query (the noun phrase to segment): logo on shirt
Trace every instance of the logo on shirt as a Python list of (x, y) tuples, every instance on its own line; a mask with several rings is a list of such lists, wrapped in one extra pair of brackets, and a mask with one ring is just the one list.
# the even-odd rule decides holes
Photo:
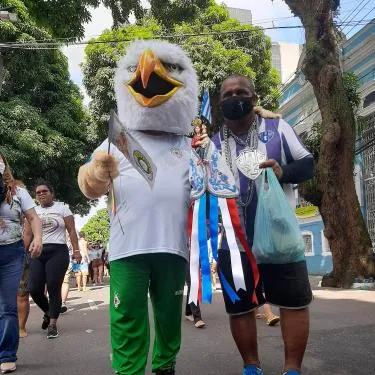
[(266, 130), (268, 131), (261, 132), (258, 137), (260, 141), (265, 144), (269, 142), (273, 137), (274, 136), (274, 132), (271, 130)]
[(114, 299), (113, 302), (115, 309), (119, 309), (118, 308), (120, 304), (120, 300), (117, 291), (114, 295)]
[(151, 164), (147, 157), (144, 156), (139, 150), (135, 150), (133, 153), (133, 154), (135, 161), (139, 167), (144, 173), (149, 180), (152, 181), (153, 179), (153, 172)]

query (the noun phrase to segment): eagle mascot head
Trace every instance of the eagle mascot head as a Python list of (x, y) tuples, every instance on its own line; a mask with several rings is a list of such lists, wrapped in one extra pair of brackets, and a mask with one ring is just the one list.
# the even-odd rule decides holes
[(198, 106), (198, 79), (192, 63), (188, 56), (179, 46), (163, 41), (144, 41), (140, 40), (129, 45), (126, 55), (119, 61), (115, 76), (115, 89), (119, 119), (128, 129), (137, 130), (152, 130), (168, 132), (178, 134), (186, 134), (190, 131), (192, 121), (197, 114)]

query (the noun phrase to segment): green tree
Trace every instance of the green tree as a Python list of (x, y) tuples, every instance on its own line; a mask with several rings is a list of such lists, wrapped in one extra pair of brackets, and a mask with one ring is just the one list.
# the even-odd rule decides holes
[(56, 0), (52, 1), (38, 0), (24, 0), (24, 3), (27, 8), (30, 15), (37, 23), (38, 25), (47, 29), (53, 37), (79, 39), (84, 37), (84, 24), (91, 20), (91, 11), (90, 7), (96, 7), (100, 4), (100, 0)]
[(207, 8), (213, 3), (211, 0), (150, 0), (150, 12), (151, 16), (158, 20), (163, 26), (167, 29), (173, 30), (173, 25), (177, 23), (187, 22), (188, 23), (194, 21), (201, 12)]
[(114, 28), (118, 28), (130, 23), (129, 22), (130, 16), (133, 15), (138, 22), (142, 21), (145, 15), (151, 16), (158, 20), (166, 29), (171, 28), (171, 19), (175, 23), (184, 21), (188, 22), (194, 19), (200, 10), (205, 9), (211, 2), (211, 0), (148, 0), (149, 8), (145, 8), (140, 0), (103, 0), (104, 5), (111, 10), (114, 24)]
[[(67, 59), (59, 49), (29, 50), (22, 49), (2, 48), (0, 57), (4, 73), (0, 98), (0, 148), (7, 155), (16, 177), (24, 181), (29, 189), (40, 179), (48, 179), (55, 187), (57, 198), (69, 203), (75, 212), (84, 213), (89, 210), (89, 203), (80, 193), (76, 179), (78, 168), (88, 156), (88, 150), (93, 139), (89, 139), (87, 133), (89, 122), (78, 87), (70, 81)], [(50, 34), (35, 23), (24, 3), (18, 0), (0, 2), (1, 6), (14, 5), (19, 19), (18, 23), (0, 22), (0, 40), (19, 42), (51, 38)]]
[(56, 0), (52, 1), (38, 0), (23, 0), (30, 14), (36, 21), (39, 25), (44, 27), (50, 32), (53, 37), (62, 38), (80, 39), (84, 37), (84, 24), (91, 20), (91, 9), (98, 7), (101, 3), (106, 7), (111, 10), (114, 29), (129, 23), (132, 14), (138, 22), (147, 14), (151, 15), (160, 21), (165, 27), (169, 27), (171, 19), (178, 22), (187, 21), (194, 19), (199, 11), (207, 7), (211, 0), (149, 0), (149, 8), (145, 8), (142, 4), (141, 0)]
[[(253, 79), (256, 85), (257, 91), (265, 107), (272, 109), (277, 107), (279, 76), (275, 69), (271, 67), (271, 43), (260, 28), (241, 24), (237, 21), (229, 18), (228, 10), (211, 2), (210, 6), (199, 13), (192, 23), (175, 23), (173, 19), (169, 21), (174, 34), (172, 41), (182, 45), (188, 52), (199, 75), (201, 86), (209, 88), (212, 100), (214, 125), (219, 126), (221, 122), (219, 107), (219, 87), (223, 79), (230, 74), (239, 73)], [(83, 67), (84, 75), (84, 83), (88, 93), (93, 100), (90, 107), (91, 113), (95, 121), (100, 139), (105, 138), (108, 125), (109, 111), (116, 106), (113, 90), (113, 78), (117, 60), (125, 53), (128, 42), (110, 43), (91, 44), (86, 49), (86, 59)], [(155, 36), (162, 37), (166, 33), (170, 34), (171, 30), (166, 30), (159, 22), (152, 18), (145, 18), (140, 25), (127, 25), (122, 28), (104, 32), (96, 41), (130, 40), (137, 38), (151, 38)], [(185, 37), (185, 33), (212, 33), (212, 35), (195, 37)], [(220, 34), (233, 29), (244, 32), (236, 36)]]
[[(266, 36), (261, 28), (248, 25), (241, 25), (238, 20), (230, 18), (226, 7), (217, 5), (213, 0), (210, 6), (198, 15), (194, 22), (178, 24), (174, 27), (176, 32), (182, 34), (214, 34), (208, 36), (176, 38), (178, 42), (188, 51), (199, 76), (201, 89), (208, 88), (211, 95), (214, 131), (222, 122), (219, 105), (219, 95), (220, 85), (224, 78), (231, 74), (242, 74), (253, 80), (261, 103), (267, 109), (277, 109), (278, 103), (280, 78), (278, 72), (271, 65), (271, 40)], [(234, 35), (233, 31), (238, 32)]]
[(109, 239), (109, 233), (110, 229), (108, 209), (102, 209), (97, 212), (95, 216), (91, 217), (81, 230), (85, 235), (85, 239), (89, 242), (98, 242), (107, 243)]
[(322, 117), (322, 123), (323, 129), (318, 162), (316, 168), (317, 189), (322, 193), (320, 211), (325, 227), (325, 235), (330, 244), (333, 257), (333, 271), (330, 278), (325, 278), (325, 282), (329, 280), (329, 285), (339, 287), (351, 285), (355, 277), (368, 275), (373, 270), (371, 241), (360, 208), (353, 177), (356, 130), (355, 114), (346, 92), (340, 64), (339, 51), (333, 25), (333, 13), (339, 5), (339, 1), (327, 0), (284, 0), (294, 14), (300, 18), (305, 30), (306, 42), (306, 56), (301, 69), (313, 88)]

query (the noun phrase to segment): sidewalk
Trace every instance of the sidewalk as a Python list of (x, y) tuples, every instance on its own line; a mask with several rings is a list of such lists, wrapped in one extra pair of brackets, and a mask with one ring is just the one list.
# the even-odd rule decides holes
[[(33, 305), (28, 325), (29, 337), (21, 340), (17, 375), (112, 375), (109, 358), (110, 353), (108, 311), (109, 287), (96, 287), (85, 293), (72, 291), (68, 302), (70, 310), (62, 316), (59, 322), (61, 337), (55, 340), (47, 340), (40, 328), (41, 314)], [(375, 291), (337, 290), (324, 290), (319, 288), (314, 290), (315, 299), (311, 307), (311, 333), (304, 363), (304, 375), (375, 375)], [(241, 375), (242, 362), (231, 336), (227, 317), (220, 292), (213, 295), (213, 305), (202, 305), (202, 313), (207, 326), (201, 330), (196, 329), (191, 322), (183, 321), (183, 341), (177, 364), (177, 375)], [(266, 375), (282, 375), (283, 351), (280, 327), (267, 327), (263, 321), (258, 321), (259, 350)], [(148, 365), (147, 375), (152, 374)]]

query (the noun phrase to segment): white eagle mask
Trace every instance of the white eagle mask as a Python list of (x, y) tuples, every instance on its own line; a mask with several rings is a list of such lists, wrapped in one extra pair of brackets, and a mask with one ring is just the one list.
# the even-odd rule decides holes
[(184, 51), (176, 45), (163, 41), (147, 41), (139, 40), (129, 45), (126, 55), (119, 61), (115, 76), (115, 91), (118, 109), (118, 115), (121, 122), (128, 128), (134, 130), (153, 130), (169, 132), (176, 134), (186, 134), (190, 132), (192, 120), (196, 117), (198, 109), (198, 78), (191, 61)]

